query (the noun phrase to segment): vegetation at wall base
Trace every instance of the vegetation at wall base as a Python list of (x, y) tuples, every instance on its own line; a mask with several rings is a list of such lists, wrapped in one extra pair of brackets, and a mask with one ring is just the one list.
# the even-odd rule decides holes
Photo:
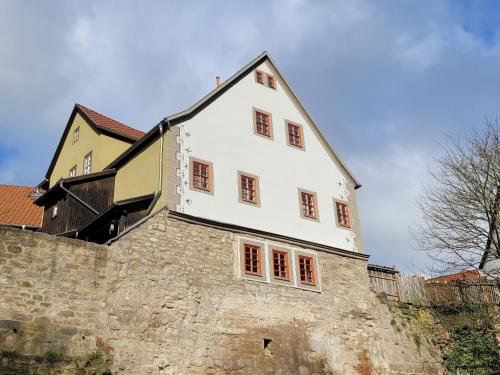
[(444, 354), (443, 360), (446, 367), (453, 374), (483, 375), (492, 370), (500, 368), (500, 358), (499, 349), (494, 334), (492, 318), (492, 312), (488, 306), (474, 305), (467, 305), (465, 306), (440, 308), (435, 310), (443, 323), (449, 332), (452, 340), (452, 343)]

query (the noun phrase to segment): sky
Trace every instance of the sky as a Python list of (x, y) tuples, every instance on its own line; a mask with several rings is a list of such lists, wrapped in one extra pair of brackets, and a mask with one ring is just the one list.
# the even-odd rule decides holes
[(428, 174), (448, 134), (462, 134), (482, 125), (486, 116), (497, 116), (500, 99), (500, 5), (494, 1), (382, 1), (360, 0), (338, 1), (297, 0), (279, 1), (84, 1), (31, 1), (1, 0), (0, 5), (0, 183), (35, 185), (42, 180), (75, 101), (146, 132), (162, 118), (186, 108), (213, 89), (216, 74), (226, 79), (263, 51), (268, 51), (328, 139), (363, 185), (357, 192), (365, 250), (373, 263), (396, 266), (404, 272), (428, 273), (432, 263), (426, 254), (414, 249), (411, 230), (419, 220), (415, 202), (425, 185), (430, 183)]

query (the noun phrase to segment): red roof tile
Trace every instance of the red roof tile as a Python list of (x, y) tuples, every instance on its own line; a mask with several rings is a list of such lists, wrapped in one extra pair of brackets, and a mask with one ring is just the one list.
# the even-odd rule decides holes
[(33, 203), (35, 199), (34, 197), (30, 197), (30, 195), (35, 189), (32, 187), (25, 186), (5, 185), (0, 184), (0, 224), (17, 225), (24, 225), (32, 227), (41, 227), (43, 215), (43, 207), (38, 207)]
[(97, 127), (111, 132), (119, 135), (124, 136), (135, 141), (142, 137), (145, 133), (141, 131), (128, 126), (110, 118), (92, 110), (80, 104), (76, 104), (90, 119)]
[(477, 280), (481, 279), (481, 275), (479, 271), (480, 270), (469, 270), (471, 271), (466, 271), (453, 274), (445, 275), (432, 278), (427, 280), (427, 281), (438, 282), (445, 282), (457, 280), (466, 280), (464, 281), (472, 280)]

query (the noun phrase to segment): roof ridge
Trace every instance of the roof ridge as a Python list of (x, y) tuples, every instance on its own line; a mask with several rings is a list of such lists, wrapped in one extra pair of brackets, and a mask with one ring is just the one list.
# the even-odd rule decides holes
[[(141, 138), (145, 133), (144, 131), (135, 128), (120, 121), (114, 119), (79, 103), (74, 104), (85, 113), (95, 125), (101, 129), (104, 129), (120, 135), (125, 136), (134, 140)], [(100, 120), (109, 121), (115, 124), (105, 124)], [(105, 119), (99, 119), (96, 117), (101, 117)]]

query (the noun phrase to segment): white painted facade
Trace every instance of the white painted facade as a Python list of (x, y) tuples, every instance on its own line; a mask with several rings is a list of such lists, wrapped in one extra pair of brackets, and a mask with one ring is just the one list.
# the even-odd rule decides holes
[[(266, 60), (257, 69), (272, 74), (276, 80), (276, 91), (256, 82), (253, 70), (195, 116), (179, 125), (181, 131), (179, 136), (181, 168), (178, 172), (181, 177), (181, 186), (177, 188), (182, 197), (177, 210), (191, 215), (266, 231), (353, 251), (361, 251), (355, 247), (355, 231), (337, 226), (334, 199), (351, 201), (346, 183), (349, 178), (341, 169), (317, 134), (314, 125), (310, 124), (292, 94), (288, 91), (271, 64)], [(190, 157), (212, 162), (213, 168), (213, 194), (190, 190)], [(260, 206), (254, 206), (239, 202), (238, 170), (259, 176)], [(299, 188), (317, 193), (319, 220), (315, 221), (300, 217)], [(267, 139), (254, 133), (253, 107), (272, 113), (273, 139)], [(303, 125), (304, 151), (288, 145), (285, 119)]]

